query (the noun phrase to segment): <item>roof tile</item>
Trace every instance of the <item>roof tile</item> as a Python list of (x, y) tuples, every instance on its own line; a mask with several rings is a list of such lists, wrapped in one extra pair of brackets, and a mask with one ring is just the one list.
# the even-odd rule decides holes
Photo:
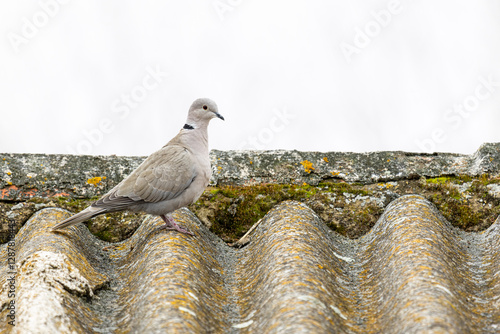
[[(238, 250), (228, 246), (212, 233), (187, 209), (176, 210), (173, 218), (195, 233), (195, 237), (157, 230), (162, 223), (159, 218), (147, 216), (141, 226), (131, 238), (116, 244), (107, 244), (92, 236), (83, 225), (57, 233), (50, 232), (48, 228), (68, 215), (65, 210), (50, 208), (37, 212), (16, 235), (17, 275), (16, 290), (17, 332), (72, 332), (265, 333), (285, 332), (290, 333), (408, 333), (413, 332), (496, 333), (500, 322), (499, 300), (500, 284), (499, 220), (483, 233), (467, 233), (452, 227), (430, 202), (419, 196), (407, 195), (393, 201), (369, 233), (356, 240), (347, 239), (329, 230), (313, 211), (303, 204), (291, 201), (282, 203), (269, 212), (251, 234), (249, 245)], [(0, 272), (0, 280), (6, 283), (10, 271), (5, 265)], [(5, 283), (0, 295), (2, 306), (8, 302)], [(11, 327), (4, 320), (0, 326), (2, 332)], [(3, 258), (7, 258), (7, 244), (1, 248)], [(4, 319), (9, 310), (4, 308), (0, 315)]]

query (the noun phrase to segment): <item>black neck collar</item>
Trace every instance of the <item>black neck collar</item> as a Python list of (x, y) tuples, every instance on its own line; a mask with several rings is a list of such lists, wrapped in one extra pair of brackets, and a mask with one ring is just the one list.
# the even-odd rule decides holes
[(183, 127), (183, 129), (186, 129), (191, 130), (195, 128), (193, 126), (186, 123)]

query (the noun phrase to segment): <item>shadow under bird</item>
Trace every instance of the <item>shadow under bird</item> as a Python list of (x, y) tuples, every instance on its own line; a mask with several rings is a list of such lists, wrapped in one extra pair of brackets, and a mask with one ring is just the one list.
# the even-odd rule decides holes
[(211, 175), (211, 169), (209, 157), (207, 128), (211, 119), (216, 118), (225, 119), (219, 114), (217, 106), (211, 99), (201, 98), (194, 101), (189, 110), (186, 123), (179, 133), (164, 146), (144, 160), (140, 166), (101, 198), (82, 211), (70, 217), (53, 227), (53, 230), (59, 230), (87, 220), (101, 214), (125, 210), (137, 212), (143, 212), (154, 215), (159, 215), (165, 223), (162, 228), (169, 229), (192, 235), (192, 233), (181, 227), (172, 219), (171, 212), (194, 203), (202, 194), (209, 182)]

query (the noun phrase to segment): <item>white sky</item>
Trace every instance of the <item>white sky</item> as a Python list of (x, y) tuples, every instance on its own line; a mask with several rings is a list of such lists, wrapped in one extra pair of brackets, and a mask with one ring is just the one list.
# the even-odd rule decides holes
[(148, 155), (162, 146), (182, 128), (190, 103), (200, 96), (214, 99), (226, 121), (213, 120), (209, 128), (210, 146), (215, 149), (293, 149), (309, 151), (368, 151), (391, 150), (473, 153), (481, 143), (500, 141), (500, 2), (496, 0), (351, 1), (265, 1), (261, 0), (115, 1), (40, 0), (36, 1), (1, 1), (0, 14), (0, 123), (1, 127), (0, 152)]

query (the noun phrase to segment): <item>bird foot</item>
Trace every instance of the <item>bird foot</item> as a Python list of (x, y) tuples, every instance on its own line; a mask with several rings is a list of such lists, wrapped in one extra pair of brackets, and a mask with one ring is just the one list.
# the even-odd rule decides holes
[(179, 226), (170, 215), (161, 215), (160, 217), (164, 220), (165, 224), (159, 227), (159, 229), (174, 230), (175, 230), (181, 233), (186, 234), (193, 236), (195, 235), (191, 232)]

